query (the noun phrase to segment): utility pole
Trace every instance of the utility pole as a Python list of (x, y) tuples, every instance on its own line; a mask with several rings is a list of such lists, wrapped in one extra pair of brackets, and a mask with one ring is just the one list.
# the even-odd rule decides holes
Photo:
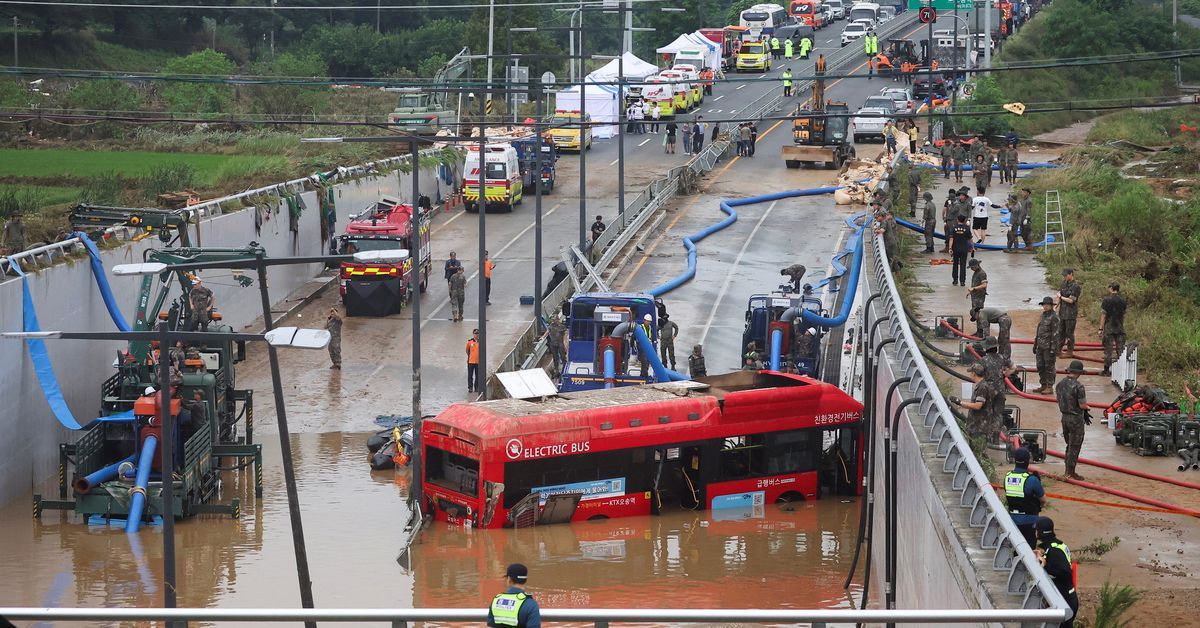
[(377, 0), (376, 7), (376, 30), (377, 34), (381, 33), (381, 0)]
[(419, 203), (419, 156), (418, 143), (415, 138), (410, 142), (412, 175), (412, 194), (411, 198), (412, 218), (409, 222), (411, 231), (409, 242), (409, 259), (414, 260), (413, 277), (409, 283), (415, 280), (417, 287), (412, 292), (412, 386), (413, 445), (411, 494), (413, 507), (419, 511), (424, 507), (423, 492), (423, 467), (421, 435), (422, 423), (421, 390), (421, 312), (420, 303), (421, 297), (420, 280), (421, 270), (419, 263), (422, 257), (423, 244), (421, 234), (421, 229), (427, 217), (422, 215)]
[(984, 9), (984, 28), (985, 32), (984, 45), (984, 61), (983, 65), (985, 69), (990, 67), (991, 59), (992, 35), (992, 10), (995, 3), (994, 0), (987, 0)]
[(632, 52), (633, 22), (633, 15), (632, 0), (627, 0), (623, 3), (624, 13), (623, 44), (621, 50), (621, 54)]
[[(933, 79), (933, 68), (935, 60), (935, 44), (933, 32), (935, 19), (929, 21), (927, 35), (927, 45), (926, 49), (927, 55), (926, 63), (929, 71), (927, 81), (929, 96), (929, 104), (927, 108), (928, 117), (927, 124), (927, 137), (931, 151), (933, 148), (934, 139), (933, 134), (934, 129), (933, 120), (933, 88), (934, 84)], [(929, 0), (928, 6), (933, 7), (933, 0)]]
[[(487, 81), (487, 87), (485, 99), (490, 99), (492, 87), (493, 73), (494, 37), (494, 0), (489, 0), (489, 14), (487, 44), (487, 57), (486, 61)], [(481, 170), (484, 166), (483, 157), (483, 152), (481, 147)], [(480, 200), (482, 203), (483, 199), (481, 194)]]
[(579, 176), (580, 180), (579, 189), (579, 219), (578, 230), (580, 251), (585, 251), (587, 244), (587, 222), (586, 199), (587, 195), (586, 176), (586, 156), (587, 152), (586, 135), (592, 131), (592, 127), (587, 124), (586, 105), (586, 72), (585, 68), (583, 14), (581, 9), (578, 36), (580, 89), (580, 113)]
[[(480, 134), (479, 138), (478, 205), (478, 306), (479, 317), (478, 326), (480, 333), (478, 348), (479, 363), (477, 368), (476, 387), (480, 388), (482, 382), (482, 400), (487, 400), (487, 327), (486, 323), (487, 301), (487, 277), (486, 220), (487, 206), (485, 193), (486, 165), (486, 98), (480, 98), (479, 107), (480, 123), (478, 127)], [(492, 88), (489, 79), (488, 89)], [(491, 63), (490, 55), (487, 63)]]
[[(19, 20), (14, 14), (13, 19), (13, 67), (19, 67), (19, 59), (18, 36)], [(1178, 60), (1177, 63), (1177, 68), (1178, 66)]]
[(276, 15), (275, 8), (278, 0), (271, 0), (271, 18), (270, 41), (270, 54), (273, 59), (275, 56), (275, 41), (276, 19)]
[[(1174, 48), (1178, 50), (1178, 0), (1173, 0), (1172, 5), (1172, 18), (1173, 32), (1172, 36)], [(1177, 87), (1182, 87), (1181, 64), (1181, 59), (1174, 59), (1175, 82)], [(14, 29), (14, 41), (15, 39), (15, 27)]]

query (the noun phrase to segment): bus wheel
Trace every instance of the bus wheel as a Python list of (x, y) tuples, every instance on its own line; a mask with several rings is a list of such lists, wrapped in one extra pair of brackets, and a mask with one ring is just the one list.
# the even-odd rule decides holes
[(804, 501), (804, 497), (800, 492), (791, 491), (783, 494), (776, 498), (775, 503), (777, 505), (783, 506), (790, 510), (790, 509), (794, 508), (794, 505)]
[(605, 521), (609, 519), (609, 517), (605, 515), (595, 515), (587, 519), (588, 522), (600, 522)]

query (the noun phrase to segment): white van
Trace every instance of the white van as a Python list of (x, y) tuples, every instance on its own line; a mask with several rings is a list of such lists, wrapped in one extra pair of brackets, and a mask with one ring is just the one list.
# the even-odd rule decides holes
[(869, 19), (872, 25), (878, 25), (880, 5), (876, 3), (868, 2), (860, 2), (851, 6), (846, 18), (850, 23), (862, 19)]
[(464, 192), (467, 211), (476, 211), (481, 207), (496, 206), (510, 211), (523, 200), (523, 183), (516, 149), (509, 144), (486, 144), (484, 176), (484, 198), (481, 204), (479, 197), (479, 181), (480, 171), (479, 148), (478, 144), (469, 146), (465, 161)]

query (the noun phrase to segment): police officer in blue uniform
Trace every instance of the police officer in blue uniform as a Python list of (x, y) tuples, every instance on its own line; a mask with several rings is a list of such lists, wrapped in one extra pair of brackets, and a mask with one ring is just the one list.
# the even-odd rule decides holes
[(540, 609), (536, 601), (521, 588), (527, 581), (528, 569), (524, 564), (514, 563), (507, 566), (506, 575), (508, 588), (505, 592), (494, 597), (488, 613), (487, 626), (496, 627), (541, 628)]
[(1039, 518), (1039, 514), (1045, 503), (1045, 493), (1039, 476), (1028, 469), (1031, 458), (1028, 448), (1022, 447), (1013, 451), (1014, 469), (1006, 474), (1004, 481), (1005, 499), (1012, 519), (1032, 548), (1036, 546), (1035, 526)]
[(1074, 565), (1069, 548), (1057, 538), (1054, 529), (1054, 523), (1049, 517), (1040, 517), (1036, 525), (1039, 547), (1035, 552), (1041, 564), (1071, 609), (1072, 616), (1060, 624), (1060, 628), (1073, 628), (1079, 606), (1074, 577)]

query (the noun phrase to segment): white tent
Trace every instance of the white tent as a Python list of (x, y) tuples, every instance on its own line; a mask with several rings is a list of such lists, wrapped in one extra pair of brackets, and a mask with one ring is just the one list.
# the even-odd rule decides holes
[[(623, 71), (626, 79), (643, 79), (653, 75), (660, 71), (658, 67), (639, 58), (631, 52), (625, 52), (623, 56)], [(618, 70), (622, 69), (617, 59), (613, 59), (604, 66), (591, 73), (588, 78), (597, 82), (613, 82), (617, 80)]]
[(656, 52), (660, 54), (675, 54), (681, 50), (696, 48), (697, 44), (690, 38), (688, 34), (681, 34), (671, 43), (657, 49)]
[[(615, 86), (588, 84), (586, 91), (586, 112), (593, 122), (600, 123), (615, 123), (618, 119), (618, 103), (617, 90)], [(578, 85), (574, 85), (557, 92), (555, 108), (559, 111), (581, 111), (580, 89)], [(602, 124), (592, 128), (594, 139), (605, 139), (613, 137), (616, 132), (616, 126), (612, 124)]]
[(671, 43), (657, 49), (656, 52), (660, 54), (675, 55), (682, 53), (690, 54), (692, 56), (701, 55), (704, 59), (704, 64), (717, 71), (721, 65), (721, 48), (698, 31), (694, 33), (682, 34)]
[(720, 69), (722, 61), (722, 49), (720, 45), (710, 39), (698, 30), (690, 35), (693, 40), (707, 49), (707, 66), (715, 71)]

